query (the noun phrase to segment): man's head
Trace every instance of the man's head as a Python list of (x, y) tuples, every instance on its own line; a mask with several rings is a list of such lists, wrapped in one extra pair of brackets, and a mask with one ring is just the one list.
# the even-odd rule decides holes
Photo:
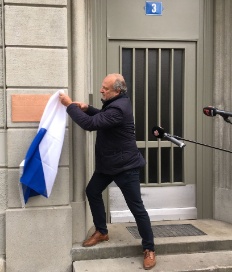
[(102, 95), (102, 98), (105, 102), (106, 101), (122, 93), (126, 93), (127, 89), (127, 87), (124, 79), (122, 75), (120, 74), (108, 74), (104, 79), (102, 83), (102, 87), (101, 87), (100, 91)]

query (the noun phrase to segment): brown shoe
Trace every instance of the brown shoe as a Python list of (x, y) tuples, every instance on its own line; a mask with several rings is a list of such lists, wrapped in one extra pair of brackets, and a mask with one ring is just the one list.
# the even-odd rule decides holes
[(100, 242), (107, 241), (109, 240), (109, 238), (108, 234), (102, 234), (98, 231), (96, 230), (92, 236), (90, 238), (83, 242), (82, 246), (85, 247), (90, 247), (95, 245)]
[(144, 269), (147, 270), (148, 270), (154, 267), (156, 264), (155, 252), (147, 250), (145, 250), (144, 253)]

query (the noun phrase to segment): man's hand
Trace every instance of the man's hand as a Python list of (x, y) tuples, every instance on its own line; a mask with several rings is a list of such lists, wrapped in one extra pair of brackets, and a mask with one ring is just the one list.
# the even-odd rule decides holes
[(77, 105), (81, 110), (85, 112), (88, 108), (88, 104), (82, 102), (74, 101), (73, 103)]
[(88, 104), (82, 102), (76, 101), (72, 101), (70, 97), (67, 95), (63, 93), (60, 93), (59, 95), (59, 99), (62, 104), (67, 107), (71, 104), (73, 103), (74, 104), (78, 106), (82, 111), (86, 111), (88, 108)]
[(72, 102), (71, 98), (67, 95), (63, 93), (59, 93), (59, 99), (62, 104), (67, 107), (71, 104), (72, 104)]

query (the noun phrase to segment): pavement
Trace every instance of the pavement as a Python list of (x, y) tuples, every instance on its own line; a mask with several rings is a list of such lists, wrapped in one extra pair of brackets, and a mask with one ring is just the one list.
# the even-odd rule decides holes
[[(157, 265), (149, 271), (166, 272), (182, 272), (201, 271), (232, 272), (232, 226), (231, 224), (215, 220), (187, 220), (183, 221), (166, 221), (152, 222), (152, 226), (183, 224), (190, 224), (205, 233), (205, 235), (169, 237), (154, 237), (156, 248), (156, 255)], [(104, 272), (143, 271), (143, 255), (141, 245), (141, 239), (136, 238), (128, 231), (127, 227), (136, 226), (135, 223), (118, 223), (108, 225), (110, 239), (109, 242), (104, 242), (90, 248), (83, 248), (80, 243), (73, 245), (72, 253), (73, 263), (73, 272)], [(88, 236), (95, 230), (91, 229)]]

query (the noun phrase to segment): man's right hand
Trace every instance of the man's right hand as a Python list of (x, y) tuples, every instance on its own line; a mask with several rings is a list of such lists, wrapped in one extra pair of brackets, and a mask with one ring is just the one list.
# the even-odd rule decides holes
[(86, 112), (88, 108), (88, 104), (82, 102), (74, 101), (73, 104), (76, 104), (81, 110), (85, 112), (85, 110)]

